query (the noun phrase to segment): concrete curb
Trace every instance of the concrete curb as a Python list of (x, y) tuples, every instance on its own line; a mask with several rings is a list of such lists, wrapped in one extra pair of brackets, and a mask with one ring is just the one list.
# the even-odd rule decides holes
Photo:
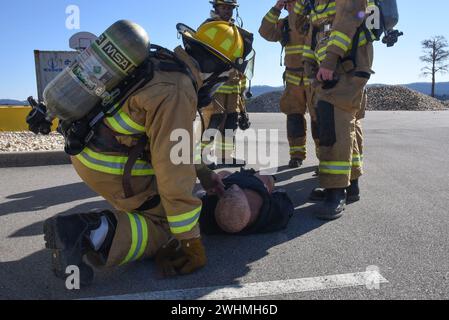
[(10, 153), (8, 152), (0, 153), (0, 168), (25, 167), (47, 166), (54, 165), (65, 165), (71, 163), (70, 158), (64, 151), (37, 151), (35, 152), (22, 152)]

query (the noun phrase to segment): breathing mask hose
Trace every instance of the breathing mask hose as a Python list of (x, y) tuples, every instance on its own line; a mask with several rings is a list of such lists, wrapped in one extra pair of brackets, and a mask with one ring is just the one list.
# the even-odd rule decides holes
[(243, 28), (244, 27), (244, 23), (242, 18), (241, 17), (239, 13), (239, 10), (240, 9), (236, 8), (236, 20), (238, 24), (241, 27), (239, 28)]

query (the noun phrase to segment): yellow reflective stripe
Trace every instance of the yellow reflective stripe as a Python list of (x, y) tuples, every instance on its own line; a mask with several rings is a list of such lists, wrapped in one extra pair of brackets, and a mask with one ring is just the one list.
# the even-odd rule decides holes
[(323, 4), (318, 6), (315, 10), (311, 12), (311, 18), (312, 22), (316, 22), (317, 20), (327, 18), (331, 16), (336, 14), (336, 5), (335, 0), (329, 4), (329, 5), (325, 11), (319, 14), (315, 13), (318, 12), (320, 12), (324, 10), (326, 8), (327, 4)]
[(331, 34), (330, 39), (328, 43), (328, 46), (333, 45), (335, 45), (341, 49), (345, 52), (347, 52), (348, 51), (350, 46), (351, 46), (352, 40), (345, 34), (336, 30), (333, 30)]
[(290, 147), (290, 153), (291, 155), (299, 152), (303, 153), (307, 153), (306, 146), (293, 146), (295, 147)]
[[(91, 169), (97, 171), (108, 174), (119, 175), (123, 175), (125, 166), (129, 158), (125, 156), (115, 156), (107, 155), (100, 153), (94, 151), (87, 147), (78, 155), (76, 157), (82, 164)], [(141, 160), (137, 160), (132, 170), (131, 174), (134, 176), (145, 176), (154, 175), (154, 171), (148, 162)]]
[(304, 46), (302, 45), (294, 45), (290, 46), (287, 46), (285, 47), (285, 51), (286, 55), (295, 54), (302, 54), (304, 50)]
[(299, 77), (287, 72), (285, 75), (285, 80), (289, 83), (294, 85), (297, 86), (301, 85), (301, 81), (304, 85), (310, 85), (310, 80), (306, 77)]
[(279, 15), (277, 14), (275, 14), (270, 11), (270, 12), (267, 13), (264, 18), (268, 21), (274, 24), (276, 24), (277, 23), (279, 19)]
[(304, 46), (303, 53), (303, 57), (306, 58), (316, 61), (317, 59), (315, 55), (315, 53), (311, 48), (310, 46)]
[(297, 1), (294, 8), (294, 12), (299, 15), (302, 15), (304, 12), (305, 6), (304, 6), (302, 1)]
[(352, 160), (352, 166), (355, 167), (361, 167), (363, 164), (363, 159), (362, 155), (358, 154), (354, 154)]
[(131, 246), (128, 253), (126, 257), (120, 264), (121, 265), (127, 264), (132, 258), (136, 250), (138, 242), (138, 237), (137, 224), (132, 214), (128, 213), (127, 214), (130, 221), (131, 231), (131, 237), (132, 239)]
[(130, 135), (140, 134), (145, 133), (145, 127), (137, 123), (130, 118), (128, 114), (120, 110), (113, 116), (105, 119), (108, 124), (117, 132), (121, 134)]
[(339, 175), (343, 175), (350, 174), (352, 165), (353, 164), (349, 162), (329, 161), (321, 161), (320, 164), (320, 168), (319, 166), (320, 173)]
[(310, 81), (312, 80), (306, 77), (303, 78), (304, 86), (310, 86), (312, 81)]
[(320, 164), (325, 165), (326, 165), (333, 166), (331, 165), (338, 166), (350, 166), (350, 162), (338, 161), (321, 161)]
[(240, 85), (221, 85), (217, 91), (217, 93), (232, 94), (239, 94), (241, 93), (241, 89)]
[(137, 215), (137, 216), (141, 223), (142, 227), (142, 243), (140, 249), (137, 253), (137, 256), (135, 260), (139, 260), (141, 258), (145, 251), (148, 243), (148, 227), (146, 221), (144, 217), (140, 215)]
[(139, 260), (143, 255), (147, 247), (148, 243), (148, 227), (146, 221), (144, 217), (138, 214), (134, 213), (127, 213), (130, 222), (131, 232), (131, 245), (127, 255), (120, 265), (123, 265), (133, 261)]
[(183, 214), (172, 216), (166, 216), (169, 223), (171, 232), (174, 234), (178, 234), (188, 232), (192, 230), (197, 224), (199, 219), (202, 208), (201, 206), (191, 211)]
[(213, 27), (209, 29), (205, 32), (205, 35), (209, 37), (212, 40), (214, 40), (216, 35), (218, 31), (218, 29), (214, 27)]

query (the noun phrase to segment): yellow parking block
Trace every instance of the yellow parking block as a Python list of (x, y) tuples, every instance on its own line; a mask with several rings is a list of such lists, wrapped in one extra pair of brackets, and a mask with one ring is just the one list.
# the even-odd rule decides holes
[[(26, 118), (30, 111), (31, 111), (31, 107), (17, 106), (0, 106), (0, 131), (29, 131), (28, 125), (26, 122)], [(52, 130), (55, 131), (57, 127), (57, 123), (56, 119), (53, 123)]]

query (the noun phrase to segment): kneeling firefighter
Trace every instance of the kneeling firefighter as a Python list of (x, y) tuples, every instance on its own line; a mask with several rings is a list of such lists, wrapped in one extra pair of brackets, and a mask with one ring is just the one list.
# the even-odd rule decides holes
[[(393, 30), (399, 19), (395, 0), (296, 0), (295, 13), (309, 15), (311, 26), (304, 50), (305, 68), (311, 77), (317, 77), (313, 86), (314, 98), (318, 121), (319, 149), (320, 161), (319, 174), (321, 189), (314, 190), (313, 196), (325, 200), (314, 208), (318, 217), (325, 220), (331, 220), (341, 217), (347, 201), (356, 201), (360, 200), (359, 179), (362, 175), (363, 141), (363, 134), (360, 120), (364, 118), (364, 113), (367, 99), (365, 87), (372, 74), (373, 56), (373, 42), (380, 39), (381, 34), (386, 34), (382, 41), (391, 47), (403, 33)], [(369, 24), (378, 18), (373, 14), (378, 8), (380, 13), (380, 28)]]
[[(215, 130), (221, 134), (221, 140), (216, 135), (211, 137), (205, 136), (201, 146), (210, 152), (214, 146), (217, 159), (217, 163), (213, 163), (208, 167), (216, 169), (226, 167), (241, 167), (245, 165), (245, 160), (234, 158), (235, 148), (235, 135), (238, 128), (245, 130), (250, 127), (249, 118), (245, 108), (246, 92), (251, 95), (247, 89), (247, 77), (237, 70), (233, 70), (230, 75), (229, 80), (218, 89), (210, 106), (204, 108), (203, 113), (205, 129)], [(237, 10), (237, 19), (240, 25), (243, 25), (238, 13), (238, 4), (237, 0), (214, 0), (209, 2), (214, 6), (210, 16), (204, 23), (215, 21), (222, 21), (235, 23), (233, 16), (234, 10)], [(228, 136), (225, 135), (228, 131)]]
[[(217, 86), (227, 80), (227, 75), (233, 67), (244, 72), (248, 62), (244, 59), (252, 50), (251, 42), (247, 41), (236, 26), (223, 22), (213, 22), (203, 25), (197, 32), (180, 23), (177, 28), (183, 39), (185, 49), (178, 47), (173, 52), (160, 47), (150, 46), (148, 37), (141, 27), (128, 21), (119, 21), (106, 31), (93, 45), (80, 55), (77, 62), (66, 70), (70, 77), (62, 75), (51, 83), (44, 94), (49, 114), (62, 120), (61, 130), (66, 137), (66, 151), (71, 154), (74, 168), (88, 186), (108, 201), (117, 210), (57, 216), (46, 221), (44, 227), (46, 247), (52, 251), (52, 267), (57, 276), (64, 277), (67, 265), (80, 266), (81, 282), (84, 286), (93, 280), (93, 269), (82, 260), (86, 256), (90, 265), (111, 267), (150, 257), (156, 257), (156, 263), (165, 275), (186, 274), (193, 272), (206, 264), (206, 254), (200, 236), (198, 221), (202, 206), (201, 200), (191, 195), (198, 175), (204, 189), (219, 192), (222, 188), (221, 179), (204, 165), (195, 166), (192, 158), (190, 163), (174, 164), (171, 158), (171, 150), (178, 143), (170, 140), (171, 132), (180, 129), (187, 131), (191, 137), (197, 108), (208, 105)], [(70, 103), (76, 103), (77, 93), (83, 102), (98, 101), (99, 93), (106, 97), (90, 111), (82, 112), (78, 105), (72, 111)], [(115, 79), (117, 83), (111, 88), (110, 81)], [(87, 127), (88, 134), (79, 134)], [(82, 91), (73, 89), (78, 85)], [(209, 36), (212, 29), (215, 37)]]
[[(297, 14), (294, 12), (295, 0), (278, 0), (274, 7), (267, 13), (263, 19), (259, 32), (262, 37), (268, 41), (276, 42), (280, 42), (284, 51), (285, 48), (285, 71), (284, 75), (285, 89), (280, 102), (280, 108), (283, 113), (287, 115), (287, 133), (290, 150), (290, 157), (289, 168), (299, 168), (306, 158), (307, 125), (305, 115), (308, 108), (308, 90), (310, 85), (310, 81), (304, 73), (302, 54), (306, 36), (308, 32), (308, 21), (307, 16)], [(317, 142), (316, 118), (313, 107), (310, 111), (311, 115), (312, 136)], [(289, 12), (287, 17), (280, 19), (281, 9), (285, 9)]]

